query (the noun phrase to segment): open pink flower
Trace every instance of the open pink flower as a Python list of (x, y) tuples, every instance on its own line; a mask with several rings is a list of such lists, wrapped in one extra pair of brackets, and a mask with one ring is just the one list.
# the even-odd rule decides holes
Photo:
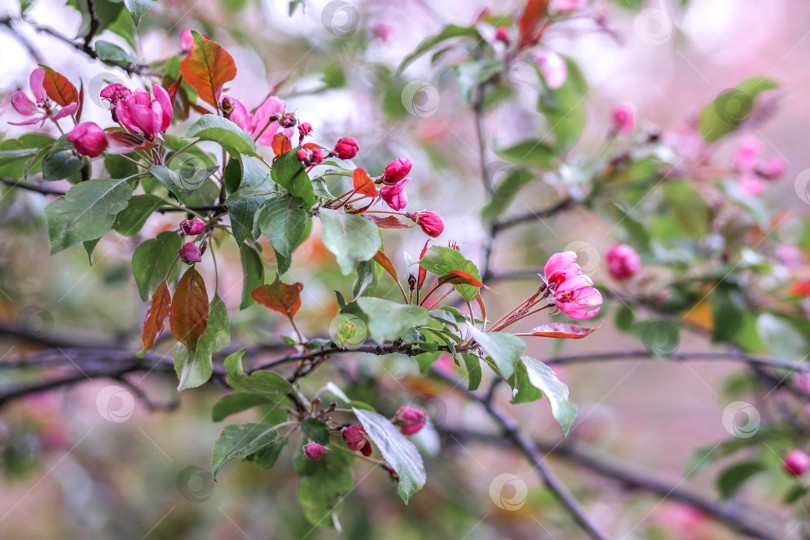
[(92, 122), (87, 122), (76, 125), (67, 136), (67, 140), (73, 143), (79, 154), (94, 158), (102, 154), (108, 145), (106, 134), (98, 125)]
[(569, 251), (553, 254), (547, 262), (544, 269), (544, 278), (550, 284), (557, 286), (569, 278), (580, 275), (582, 272), (581, 268), (576, 262), (577, 256), (575, 252)]
[(385, 185), (380, 188), (380, 194), (385, 203), (389, 205), (393, 210), (398, 211), (404, 209), (408, 203), (408, 199), (404, 189), (410, 180), (411, 179), (406, 178), (395, 185)]
[(568, 73), (566, 64), (563, 58), (555, 52), (547, 50), (542, 50), (535, 53), (535, 59), (548, 87), (552, 89), (560, 88), (565, 83)]
[(35, 116), (34, 118), (21, 122), (7, 122), (11, 125), (20, 126), (31, 125), (41, 121), (43, 122), (50, 117), (55, 121), (68, 116), (77, 110), (78, 104), (74, 102), (57, 110), (54, 103), (49, 99), (44, 88), (44, 80), (47, 73), (43, 67), (33, 70), (29, 78), (29, 85), (34, 98), (33, 102), (23, 91), (15, 91), (11, 97), (11, 103), (16, 112), (24, 116)]
[[(232, 104), (232, 109), (229, 118), (254, 139), (261, 133), (257, 140), (260, 144), (271, 146), (274, 135), (278, 132), (280, 126), (277, 120), (270, 121), (272, 117), (280, 117), (285, 108), (283, 101), (274, 96), (270, 96), (251, 114), (238, 100), (228, 97)], [(293, 132), (289, 129), (284, 131), (285, 135), (290, 138)]]
[(584, 275), (576, 275), (564, 281), (556, 287), (554, 293), (555, 307), (573, 319), (586, 319), (596, 316), (603, 301), (602, 297), (598, 290), (594, 288), (592, 280), (588, 277)]
[(137, 90), (127, 97), (121, 99), (115, 108), (115, 114), (118, 121), (127, 129), (136, 134), (142, 135), (151, 141), (170, 126), (172, 115), (172, 107), (171, 100), (166, 90), (158, 84), (153, 84), (154, 100), (147, 91)]
[(617, 280), (624, 280), (629, 278), (638, 273), (641, 269), (641, 260), (638, 254), (631, 246), (624, 244), (615, 244), (608, 249), (606, 256), (609, 271), (612, 277)]

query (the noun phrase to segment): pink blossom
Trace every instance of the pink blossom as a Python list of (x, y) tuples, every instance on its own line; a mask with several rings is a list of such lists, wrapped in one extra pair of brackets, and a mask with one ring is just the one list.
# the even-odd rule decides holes
[(100, 97), (108, 101), (112, 108), (116, 107), (120, 102), (130, 96), (132, 92), (129, 88), (119, 83), (115, 83), (107, 86), (100, 91)]
[(325, 450), (323, 446), (315, 442), (311, 442), (306, 445), (303, 448), (304, 453), (307, 458), (313, 461), (317, 461), (321, 460), (324, 454)]
[(358, 142), (353, 137), (344, 137), (339, 140), (335, 146), (334, 153), (341, 159), (351, 159), (357, 155), (359, 148)]
[(321, 148), (314, 144), (308, 144), (305, 147), (298, 150), (296, 154), (298, 160), (302, 162), (307, 167), (319, 164), (324, 160)]
[(372, 34), (375, 38), (379, 39), (385, 43), (388, 39), (393, 29), (390, 25), (383, 23), (378, 23), (372, 27)]
[(412, 164), (409, 159), (397, 158), (389, 163), (385, 168), (382, 181), (386, 184), (391, 185), (395, 184), (406, 177), (411, 170)]
[(797, 449), (793, 449), (786, 454), (783, 461), (783, 469), (789, 474), (793, 476), (800, 476), (804, 474), (810, 465), (810, 457), (804, 452)]
[(310, 133), (311, 133), (313, 129), (311, 124), (307, 122), (303, 122), (298, 126), (299, 138), (299, 145), (303, 139)]
[(395, 416), (393, 423), (399, 427), (401, 432), (407, 436), (413, 435), (422, 429), (426, 422), (426, 416), (423, 410), (414, 407), (406, 406), (398, 409)]
[(191, 30), (187, 29), (182, 31), (180, 35), (180, 39), (181, 45), (184, 51), (192, 51), (194, 44), (193, 36)]
[(592, 280), (588, 277), (584, 275), (576, 275), (566, 280), (556, 287), (554, 293), (555, 307), (573, 319), (586, 319), (596, 316), (603, 301), (602, 297), (598, 290), (594, 288)]
[(636, 113), (635, 107), (631, 104), (620, 104), (613, 109), (611, 117), (612, 125), (614, 131), (620, 134), (629, 134), (635, 129)]
[(42, 111), (40, 115), (22, 122), (7, 122), (11, 125), (20, 126), (31, 125), (41, 121), (44, 122), (49, 117), (54, 120), (58, 120), (72, 114), (77, 110), (78, 103), (71, 103), (57, 111), (54, 109), (55, 105), (48, 97), (44, 87), (44, 81), (46, 73), (44, 68), (38, 68), (33, 70), (29, 78), (29, 85), (35, 101), (31, 101), (29, 97), (22, 91), (15, 91), (11, 97), (11, 103), (16, 112), (24, 116), (32, 116), (36, 115), (38, 111)]
[(187, 264), (192, 264), (201, 261), (201, 251), (195, 244), (191, 242), (187, 242), (178, 250), (181, 260)]
[(192, 220), (186, 219), (180, 222), (180, 227), (186, 236), (197, 236), (203, 233), (205, 228), (205, 223), (197, 217)]
[(581, 10), (585, 8), (587, 4), (587, 0), (552, 0), (550, 8), (552, 11), (561, 12), (579, 10)]
[(765, 184), (763, 180), (755, 174), (746, 171), (739, 180), (739, 185), (743, 192), (753, 196), (759, 196), (763, 194), (765, 190)]
[(429, 237), (437, 237), (442, 234), (445, 225), (443, 219), (437, 214), (431, 211), (421, 211), (414, 214), (407, 214), (405, 216), (415, 220), (416, 222)]
[(781, 157), (773, 157), (768, 160), (760, 167), (759, 172), (762, 176), (770, 180), (776, 179), (782, 176), (786, 170), (786, 163)]
[(70, 132), (67, 137), (68, 141), (73, 143), (79, 154), (94, 158), (102, 154), (108, 145), (106, 134), (98, 125), (92, 122), (87, 122), (76, 125)]
[(115, 115), (119, 122), (127, 129), (133, 133), (142, 135), (151, 141), (169, 127), (173, 115), (171, 100), (166, 90), (158, 84), (152, 84), (154, 100), (147, 91), (137, 90), (127, 97), (121, 99), (115, 108)]
[(566, 64), (563, 58), (555, 52), (548, 50), (543, 50), (535, 53), (535, 59), (542, 74), (547, 86), (552, 89), (560, 88), (565, 83), (568, 73)]
[(750, 171), (754, 169), (759, 158), (761, 151), (762, 144), (758, 138), (750, 136), (743, 139), (740, 143), (734, 155), (733, 161), (736, 168), (741, 171)]
[(495, 40), (500, 41), (504, 43), (509, 43), (509, 35), (508, 30), (504, 27), (498, 27), (495, 34)]
[(380, 194), (385, 203), (394, 210), (397, 211), (401, 210), (407, 206), (408, 200), (407, 195), (404, 190), (405, 186), (409, 183), (410, 179), (406, 178), (395, 185), (384, 185), (380, 190)]
[(547, 262), (544, 269), (544, 278), (550, 284), (557, 286), (569, 278), (580, 275), (582, 272), (581, 268), (576, 262), (577, 256), (575, 252), (569, 251), (553, 254)]
[[(272, 145), (272, 141), (280, 126), (277, 120), (269, 121), (274, 117), (279, 118), (285, 109), (283, 101), (274, 96), (270, 96), (252, 113), (248, 112), (238, 99), (228, 98), (232, 104), (232, 109), (229, 118), (254, 139), (261, 133), (256, 142), (268, 146)], [(292, 136), (292, 130), (283, 131), (288, 137)]]
[(612, 277), (617, 280), (624, 280), (631, 277), (639, 272), (641, 268), (641, 260), (638, 254), (631, 246), (624, 244), (615, 244), (608, 249), (606, 256), (609, 271)]

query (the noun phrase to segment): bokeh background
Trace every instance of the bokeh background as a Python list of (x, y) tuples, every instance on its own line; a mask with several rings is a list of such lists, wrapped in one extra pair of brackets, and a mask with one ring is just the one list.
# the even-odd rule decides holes
[[(308, 1), (290, 17), (287, 2), (279, 0), (160, 1), (139, 27), (138, 56), (152, 61), (180, 53), (179, 33), (189, 27), (210, 35), (233, 54), (240, 72), (228, 91), (250, 108), (259, 104), (275, 85), (290, 110), (315, 127), (316, 140), (327, 145), (348, 134), (360, 142), (359, 165), (376, 172), (397, 155), (414, 161), (409, 190), (412, 210), (426, 207), (446, 217), (445, 239), (455, 240), (473, 261), (481, 257), (482, 231), (478, 215), (484, 203), (471, 111), (460, 98), (447, 59), (432, 67), (425, 57), (397, 77), (396, 66), (423, 39), (450, 23), (471, 24), (487, 7), (493, 15), (519, 13), (522, 3), (449, 0)], [(222, 426), (210, 421), (210, 409), (223, 390), (211, 388), (183, 392), (176, 411), (151, 413), (124, 388), (93, 382), (26, 399), (0, 410), (0, 538), (133, 539), (337, 538), (335, 531), (311, 528), (300, 512), (289, 453), (273, 471), (258, 471), (250, 464), (232, 463), (214, 484), (210, 477), (210, 449)], [(569, 159), (588, 161), (602, 147), (611, 110), (618, 102), (634, 103), (644, 130), (678, 135), (716, 95), (751, 74), (766, 74), (784, 87), (767, 108), (771, 117), (746, 134), (762, 140), (765, 154), (784, 158), (789, 172), (763, 196), (790, 211), (796, 226), (779, 229), (787, 243), (807, 206), (794, 190), (794, 178), (807, 167), (806, 140), (810, 109), (805, 90), (810, 84), (810, 4), (793, 0), (692, 0), (688, 2), (591, 1), (582, 16), (550, 31), (546, 46), (577, 59), (592, 89), (587, 99), (588, 128)], [(505, 449), (464, 441), (442, 445), (433, 429), (417, 438), (427, 460), (428, 484), (407, 507), (400, 503), (388, 479), (360, 462), (355, 467), (356, 487), (344, 500), (340, 514), (348, 538), (576, 538), (578, 534), (526, 465)], [(729, 364), (626, 361), (558, 369), (581, 412), (569, 438), (653, 472), (675, 485), (683, 482), (683, 460), (693, 449), (729, 437), (721, 418), (730, 401), (723, 389), (736, 370)], [(131, 240), (111, 234), (99, 244), (92, 268), (79, 247), (50, 258), (42, 211), (48, 200), (36, 194), (4, 192), (0, 204), (0, 320), (50, 335), (133, 346), (145, 311), (129, 274)], [(552, 457), (552, 463), (601, 524), (630, 538), (732, 538), (736, 536), (685, 506), (635, 492)], [(348, 372), (356, 382), (351, 397), (395, 402), (405, 396), (427, 409), (436, 425), (487, 427), (487, 419), (455, 397), (417, 378), (414, 366), (359, 356), (340, 358), (340, 366), (304, 383), (314, 388)], [(549, 254), (577, 244), (594, 276), (607, 278), (600, 256), (617, 238), (602, 222), (579, 210), (509, 231), (495, 247), (494, 269), (540, 268)], [(352, 287), (335, 272), (333, 259), (314, 235), (300, 250), (289, 277), (305, 284), (300, 321), (306, 334), (322, 334), (336, 311), (332, 290)], [(19, 25), (43, 60), (88, 90), (87, 118), (105, 124), (107, 115), (96, 95), (106, 81), (134, 84), (122, 72), (87, 60), (59, 41)], [(219, 290), (231, 309), (234, 332), (243, 343), (270, 339), (289, 330), (279, 319), (257, 308), (237, 313), (242, 280), (237, 251), (222, 247)], [(543, 134), (542, 121), (533, 112), (533, 76), (517, 73), (515, 94), (487, 117), (485, 128), (494, 147)], [(0, 25), (0, 130), (5, 138), (22, 132), (5, 122), (16, 119), (8, 98), (13, 90), (24, 89), (37, 58)], [(29, 19), (72, 36), (82, 23), (76, 11), (55, 0), (39, 0), (27, 11)], [(561, 437), (544, 401), (511, 408), (536, 437), (554, 444)], [(564, 353), (639, 347), (636, 341), (606, 325), (594, 338), (564, 344)], [(502, 474), (516, 475), (528, 489), (525, 502), (518, 510), (504, 509), (489, 492), (494, 480)], [(502, 311), (537, 286), (530, 280), (492, 284), (491, 312)], [(386, 234), (386, 252), (401, 254), (394, 262), (405, 271), (404, 251), (416, 256), (424, 240), (416, 230)], [(775, 507), (780, 478), (761, 477), (742, 494), (745, 501)], [(552, 203), (559, 194), (548, 187), (525, 191), (510, 210), (517, 213)], [(174, 381), (149, 375), (136, 379), (157, 402), (174, 399)], [(548, 341), (530, 341), (528, 353), (540, 359), (557, 352)], [(689, 487), (714, 495), (710, 471), (688, 481)], [(144, 238), (174, 224), (172, 217), (155, 217), (142, 232)], [(705, 350), (709, 343), (685, 336), (679, 350)], [(17, 2), (1, 0), (0, 17), (18, 15)], [(730, 158), (741, 138), (735, 136), (717, 150)], [(0, 340), (0, 358), (25, 346)], [(0, 384), (16, 382), (18, 374), (3, 373)], [(492, 153), (486, 157), (497, 173), (499, 163)], [(383, 387), (367, 384), (378, 373)], [(103, 38), (122, 44), (121, 38), (108, 33)], [(234, 420), (251, 421), (251, 412)]]

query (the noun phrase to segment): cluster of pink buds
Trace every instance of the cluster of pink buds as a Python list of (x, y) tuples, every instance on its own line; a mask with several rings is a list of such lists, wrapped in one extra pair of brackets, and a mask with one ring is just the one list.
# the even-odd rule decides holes
[(760, 164), (762, 145), (760, 140), (753, 136), (748, 136), (741, 141), (733, 157), (734, 170), (740, 174), (739, 186), (742, 190), (750, 195), (757, 196), (761, 195), (765, 189), (764, 180), (776, 180), (785, 173), (786, 165), (783, 159), (779, 157), (773, 157)]
[(581, 268), (576, 262), (577, 255), (573, 252), (569, 251), (555, 254), (550, 257), (544, 269), (544, 278), (553, 296), (555, 307), (573, 319), (586, 319), (596, 316), (603, 301), (602, 297), (598, 290), (593, 287), (593, 282), (589, 277), (582, 274)]
[[(202, 252), (198, 246), (192, 242), (187, 242), (179, 249), (179, 256), (183, 262), (190, 265), (202, 261)], [(195, 237), (203, 233), (205, 229), (205, 223), (197, 217), (191, 220), (187, 219), (180, 222), (180, 228), (186, 236)]]
[(350, 450), (357, 451), (361, 451), (363, 455), (367, 457), (371, 455), (372, 451), (371, 443), (367, 440), (365, 431), (363, 427), (359, 425), (351, 425), (343, 429), (342, 434), (342, 438)]
[(78, 102), (71, 103), (57, 110), (55, 103), (49, 99), (44, 84), (47, 71), (41, 67), (34, 70), (29, 77), (29, 85), (34, 98), (34, 102), (22, 91), (15, 91), (11, 97), (11, 103), (16, 112), (24, 116), (34, 117), (22, 122), (8, 122), (12, 125), (19, 126), (32, 125), (40, 121), (44, 123), (49, 117), (54, 121), (72, 115), (78, 108)]
[(306, 143), (296, 152), (297, 159), (303, 163), (305, 167), (309, 167), (320, 164), (324, 159), (322, 148), (316, 144), (312, 143)]
[(393, 422), (400, 430), (404, 435), (409, 436), (418, 432), (423, 428), (426, 423), (426, 415), (424, 411), (414, 407), (406, 406), (398, 409)]

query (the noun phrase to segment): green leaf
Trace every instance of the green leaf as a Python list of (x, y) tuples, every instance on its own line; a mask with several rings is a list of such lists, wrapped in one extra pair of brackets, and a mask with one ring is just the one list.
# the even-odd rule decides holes
[(97, 40), (94, 44), (95, 49), (99, 59), (106, 64), (114, 66), (126, 67), (134, 64), (138, 64), (138, 59), (134, 57), (117, 45), (103, 40)]
[(368, 317), (369, 321), (368, 327), (371, 335), (380, 345), (387, 340), (394, 340), (400, 337), (408, 330), (415, 327), (426, 325), (430, 319), (429, 311), (425, 307), (401, 304), (374, 297), (361, 297), (356, 300), (358, 305)]
[(275, 427), (259, 423), (251, 423), (247, 424), (239, 424), (226, 426), (221, 433), (214, 445), (212, 456), (212, 469), (214, 480), (222, 468), (231, 460), (237, 458), (244, 458), (275, 442), (278, 434)]
[(495, 149), (496, 154), (514, 164), (530, 167), (537, 167), (544, 170), (552, 169), (557, 166), (557, 156), (555, 150), (547, 144), (537, 139), (528, 139), (517, 143), (509, 147), (500, 149)]
[[(471, 275), (475, 278), (480, 281), (480, 274), (476, 265), (467, 259), (458, 251), (448, 247), (438, 246), (431, 246), (425, 254), (419, 261), (419, 265), (428, 271), (441, 277), (452, 271), (461, 271)], [(467, 300), (471, 300), (478, 293), (479, 287), (467, 284), (458, 284), (453, 286), (459, 294)]]
[(266, 394), (271, 394), (295, 392), (292, 384), (276, 373), (268, 371), (258, 371), (248, 375), (244, 374), (242, 366), (242, 358), (246, 352), (244, 348), (226, 357), (224, 364), (228, 374), (227, 379), (228, 384), (235, 389), (240, 390), (252, 390)]
[(422, 458), (417, 449), (388, 419), (375, 412), (353, 408), (353, 412), (362, 425), (372, 443), (378, 448), (384, 459), (397, 473), (399, 477), (397, 491), (403, 501), (407, 503), (411, 496), (425, 485), (426, 477)]
[(255, 453), (255, 459), (254, 464), (261, 469), (270, 469), (275, 465), (284, 447), (287, 443), (289, 439), (285, 438), (263, 448)]
[(322, 420), (310, 417), (307, 417), (301, 423), (301, 429), (308, 438), (313, 441), (324, 446), (329, 444), (329, 434), (327, 426)]
[(154, 4), (156, 0), (124, 0), (124, 4), (129, 11), (133, 22), (137, 26), (140, 22), (143, 16)]
[(322, 237), (324, 244), (329, 251), (336, 255), (338, 264), (343, 274), (348, 275), (354, 271), (356, 263), (372, 259), (382, 245), (379, 229), (374, 223), (360, 216), (329, 209), (321, 208), (319, 212), (323, 228)]
[(293, 197), (302, 198), (304, 208), (309, 210), (317, 199), (311, 182), (302, 163), (298, 160), (296, 150), (293, 149), (277, 157), (272, 164), (271, 173), (272, 178), (275, 183), (289, 191)]
[(225, 349), (230, 343), (230, 326), (227, 308), (224, 302), (220, 296), (216, 295), (211, 301), (209, 305), (209, 313), (207, 326), (198, 343), (198, 348), (213, 353), (219, 352)]
[(74, 186), (65, 195), (57, 199), (47, 206), (45, 211), (47, 219), (52, 254), (57, 253), (72, 245), (101, 237), (112, 228), (117, 213), (125, 209), (133, 192), (129, 185), (123, 180), (93, 179)]
[(138, 233), (155, 210), (166, 203), (161, 198), (156, 196), (145, 194), (131, 197), (126, 208), (117, 215), (112, 228), (119, 233), (126, 236), (132, 236)]
[(708, 234), (711, 217), (711, 210), (701, 194), (689, 183), (685, 181), (677, 181), (664, 185), (664, 197), (673, 214), (675, 220), (682, 230), (694, 237), (702, 237)]
[(744, 315), (748, 308), (744, 293), (738, 287), (721, 282), (716, 288), (710, 299), (713, 324), (713, 341), (732, 341), (735, 335), (742, 327)]
[(167, 275), (173, 263), (178, 256), (178, 252), (183, 243), (181, 238), (176, 232), (166, 231), (159, 234), (156, 238), (147, 240), (140, 244), (133, 253), (132, 262), (133, 276), (138, 287), (140, 297), (143, 301), (147, 301)]
[(188, 197), (198, 188), (202, 185), (204, 181), (217, 171), (219, 167), (182, 167), (176, 171), (161, 165), (153, 165), (149, 167), (149, 172), (171, 193), (181, 202), (185, 202)]
[(256, 213), (254, 220), (254, 235), (257, 228), (268, 239), (276, 252), (285, 263), (283, 267), (279, 264), (278, 274), (283, 274), (289, 267), (289, 263), (293, 252), (303, 240), (307, 225), (307, 213), (303, 205), (303, 200), (297, 197), (283, 196), (267, 200)]
[(46, 180), (59, 180), (67, 178), (81, 170), (85, 162), (81, 156), (77, 156), (71, 149), (60, 149), (58, 143), (46, 152), (42, 160), (42, 177)]
[(711, 143), (736, 130), (749, 118), (753, 111), (757, 97), (765, 91), (779, 88), (779, 84), (769, 78), (762, 76), (754, 76), (739, 83), (736, 87), (723, 92), (711, 103), (704, 108), (699, 119), (699, 128), (704, 140)]
[(522, 339), (511, 334), (499, 332), (482, 332), (469, 323), (467, 325), (471, 335), (484, 351), (492, 360), (503, 378), (508, 379), (514, 372), (516, 364), (520, 361), (522, 355), (525, 349), (525, 344)]
[(212, 358), (211, 352), (202, 347), (198, 346), (190, 351), (181, 343), (176, 343), (173, 354), (175, 371), (179, 381), (177, 390), (180, 391), (201, 386), (209, 380), (213, 373)]
[(524, 169), (513, 169), (504, 180), (497, 185), (492, 195), (490, 200), (481, 212), (482, 220), (488, 223), (490, 223), (500, 216), (508, 207), (522, 187), (536, 179), (536, 175)]
[(542, 362), (527, 356), (521, 356), (521, 363), (525, 368), (529, 383), (544, 394), (549, 401), (553, 415), (561, 427), (563, 434), (567, 435), (577, 415), (577, 406), (568, 400), (569, 392), (568, 387), (561, 381), (557, 377), (553, 370)]
[(243, 274), (243, 282), (242, 297), (240, 305), (240, 309), (244, 309), (256, 303), (252, 296), (252, 291), (264, 284), (264, 266), (260, 255), (254, 248), (245, 243), (240, 248), (240, 256)]
[(803, 361), (807, 355), (807, 342), (803, 334), (786, 319), (769, 313), (762, 313), (756, 319), (756, 327), (757, 333), (767, 347), (769, 353), (774, 357), (797, 362)]
[(468, 375), (468, 390), (473, 391), (479, 387), (482, 379), (482, 371), (479, 358), (476, 355), (464, 352), (465, 353), (461, 353)]
[(765, 466), (761, 461), (743, 461), (735, 464), (723, 470), (717, 478), (716, 482), (716, 486), (721, 497), (724, 500), (731, 498), (744, 484), (748, 480), (754, 475), (766, 469)]
[(403, 60), (398, 69), (399, 73), (417, 58), (437, 45), (447, 40), (459, 37), (467, 37), (472, 38), (477, 42), (483, 41), (479, 31), (474, 26), (464, 27), (453, 25), (447, 25), (439, 34), (425, 39), (418, 45), (416, 49)]
[(457, 77), (460, 92), (465, 101), (470, 102), (472, 99), (474, 90), (482, 83), (491, 79), (504, 69), (505, 63), (501, 60), (494, 60), (493, 59), (462, 63), (456, 67)]
[(332, 524), (331, 516), (336, 506), (340, 503), (344, 496), (353, 486), (353, 479), (350, 464), (353, 456), (345, 452), (339, 451), (331, 451), (326, 453), (321, 460), (316, 462), (309, 460), (296, 460), (296, 467), (299, 471), (298, 494), (299, 500), (304, 510), (304, 514), (308, 521), (316, 526), (328, 526)]
[(554, 89), (546, 88), (539, 98), (537, 108), (546, 118), (546, 126), (556, 140), (558, 149), (566, 154), (577, 142), (585, 126), (586, 118), (584, 103), (584, 96), (587, 91), (587, 84), (577, 64), (570, 59), (565, 58), (568, 74), (566, 81), (560, 88)]
[(236, 392), (224, 396), (212, 407), (212, 420), (216, 422), (220, 421), (227, 417), (244, 411), (260, 405), (274, 403), (274, 400), (263, 394), (251, 392)]
[(252, 138), (248, 135), (237, 125), (231, 121), (219, 116), (212, 114), (205, 114), (190, 127), (186, 135), (189, 137), (197, 137), (203, 140), (216, 142), (232, 154), (245, 154), (251, 156), (255, 156), (256, 147)]

